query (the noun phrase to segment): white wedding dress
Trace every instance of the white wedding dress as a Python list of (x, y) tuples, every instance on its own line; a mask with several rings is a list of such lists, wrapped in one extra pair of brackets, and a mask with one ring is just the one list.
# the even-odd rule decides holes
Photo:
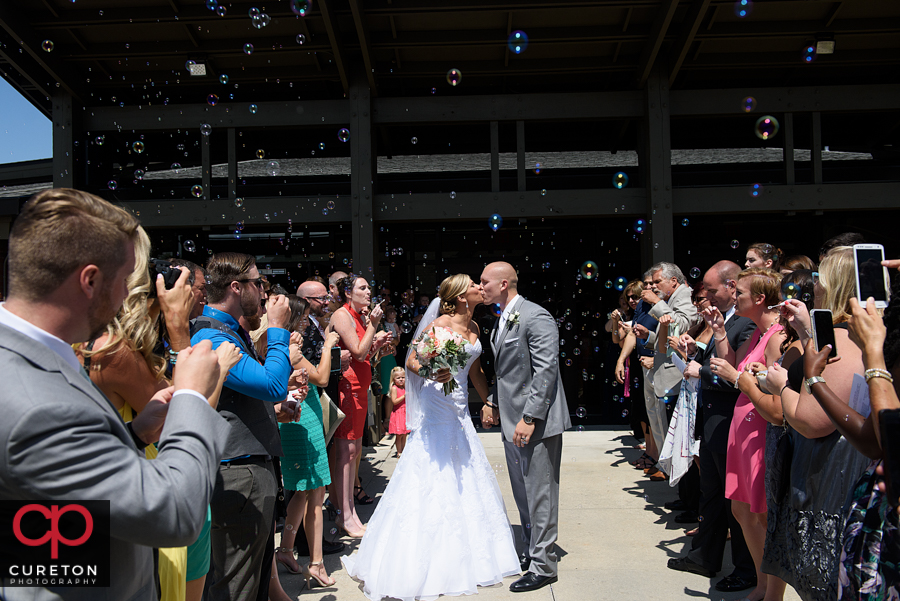
[(477, 586), (488, 586), (501, 582), (504, 577), (521, 573), (511, 528), (497, 480), (472, 424), (468, 407), (467, 374), (473, 362), (482, 352), (480, 341), (473, 345), (466, 343), (470, 358), (465, 368), (455, 378), (459, 387), (448, 396), (444, 395), (441, 384), (427, 380), (419, 396), (421, 426), (410, 434), (406, 447), (380, 500), (356, 554), (340, 558), (350, 576), (361, 582), (363, 591), (369, 599), (396, 598), (405, 601), (435, 599), (441, 595), (477, 594)]

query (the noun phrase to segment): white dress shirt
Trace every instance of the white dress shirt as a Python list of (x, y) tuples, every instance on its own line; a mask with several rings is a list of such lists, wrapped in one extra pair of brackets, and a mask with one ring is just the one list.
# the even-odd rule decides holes
[(511, 315), (515, 311), (515, 307), (521, 297), (517, 294), (509, 300), (500, 317), (498, 324), (497, 335), (499, 336), (505, 327)]
[(71, 346), (61, 339), (39, 328), (7, 310), (4, 303), (0, 303), (0, 323), (40, 343), (55, 352), (77, 371), (81, 371), (81, 365)]

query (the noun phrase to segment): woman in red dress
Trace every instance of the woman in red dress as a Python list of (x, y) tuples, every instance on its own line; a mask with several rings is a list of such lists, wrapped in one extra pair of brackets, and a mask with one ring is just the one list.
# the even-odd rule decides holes
[(340, 408), (347, 416), (334, 433), (336, 449), (336, 471), (335, 491), (340, 514), (335, 523), (350, 537), (361, 538), (366, 530), (356, 513), (353, 495), (356, 462), (361, 452), (361, 439), (365, 428), (368, 405), (368, 390), (373, 376), (369, 357), (388, 341), (387, 332), (375, 333), (383, 313), (379, 305), (368, 312), (371, 294), (368, 282), (363, 278), (352, 274), (338, 282), (338, 289), (342, 306), (334, 313), (330, 323), (340, 336), (340, 347), (351, 352), (350, 367), (344, 373), (339, 386)]

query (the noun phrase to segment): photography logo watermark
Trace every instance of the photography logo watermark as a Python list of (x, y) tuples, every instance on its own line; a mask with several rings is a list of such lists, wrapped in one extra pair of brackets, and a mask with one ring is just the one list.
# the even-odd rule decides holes
[(18, 587), (70, 586), (75, 587), (107, 587), (110, 583), (110, 546), (109, 541), (110, 519), (110, 501), (62, 501), (0, 501), (0, 576), (3, 586)]

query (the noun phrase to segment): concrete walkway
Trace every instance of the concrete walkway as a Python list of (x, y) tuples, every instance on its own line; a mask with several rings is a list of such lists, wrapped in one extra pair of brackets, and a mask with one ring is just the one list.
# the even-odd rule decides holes
[[(713, 584), (731, 572), (730, 545), (726, 547), (725, 562), (718, 578), (711, 579), (666, 569), (667, 558), (683, 555), (691, 543), (683, 528), (673, 520), (675, 514), (664, 509), (663, 503), (677, 498), (676, 490), (664, 482), (652, 482), (627, 463), (641, 454), (631, 446), (637, 442), (623, 430), (589, 429), (579, 432), (571, 431), (564, 433), (563, 462), (561, 476), (559, 542), (559, 582), (532, 593), (514, 594), (507, 589), (516, 578), (507, 578), (501, 586), (479, 589), (478, 601), (512, 600), (527, 601), (635, 600), (708, 599), (727, 601), (741, 599), (748, 591), (727, 594), (716, 591)], [(338, 581), (334, 587), (301, 591), (302, 578), (288, 573), (281, 567), (280, 578), (291, 598), (329, 601), (366, 600), (358, 585), (346, 575), (336, 554), (325, 558), (327, 570)], [(386, 437), (377, 447), (367, 449), (360, 471), (366, 493), (377, 498), (383, 491), (397, 460), (392, 458), (391, 437)], [(478, 432), (492, 466), (502, 466), (497, 475), (511, 523), (518, 527), (519, 519), (512, 496), (499, 430)], [(357, 507), (361, 518), (366, 522), (374, 510), (374, 505)], [(356, 549), (359, 542), (343, 537), (349, 553)], [(328, 533), (334, 526), (326, 517), (325, 532), (330, 539), (338, 535)], [(784, 598), (791, 601), (800, 599), (790, 587)]]

